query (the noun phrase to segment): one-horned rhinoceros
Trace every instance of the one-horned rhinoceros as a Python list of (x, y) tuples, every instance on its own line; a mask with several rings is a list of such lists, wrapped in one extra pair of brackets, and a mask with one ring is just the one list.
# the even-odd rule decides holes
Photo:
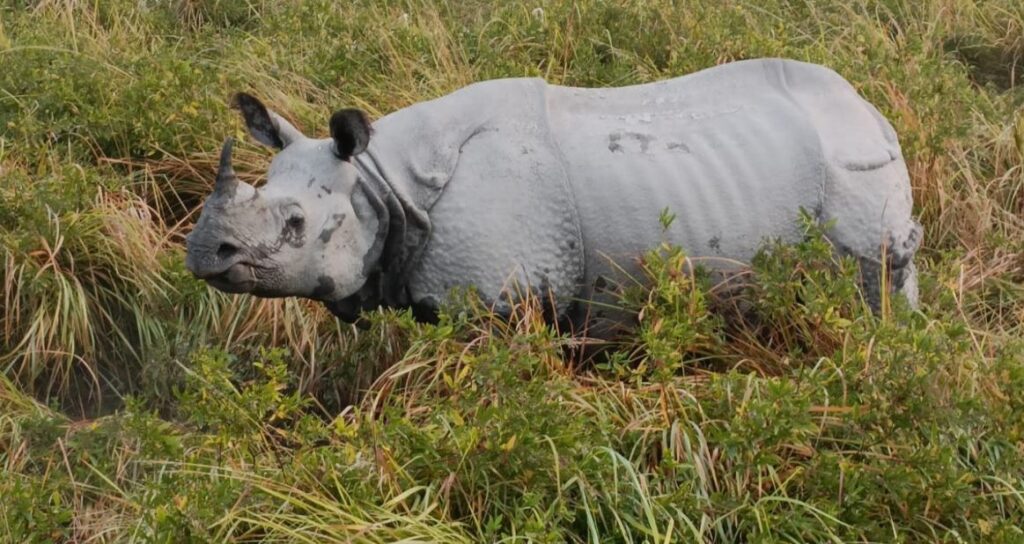
[[(358, 110), (339, 110), (329, 120), (331, 138), (311, 139), (248, 94), (234, 98), (254, 139), (281, 150), (270, 163), (266, 184), (258, 189), (237, 179), (231, 165), (231, 142), (225, 143), (216, 184), (188, 241), (187, 268), (219, 290), (265, 296), (297, 296), (319, 300), (343, 320), (354, 320), (361, 309), (410, 306), (418, 318), (428, 319), (454, 287), (473, 287), (501, 313), (526, 288), (548, 294), (553, 316), (578, 326), (598, 322), (611, 283), (638, 272), (638, 256), (666, 239), (683, 247), (692, 257), (708, 257), (707, 264), (749, 261), (767, 237), (795, 243), (805, 234), (799, 219), (802, 209), (832, 227), (826, 232), (838, 251), (860, 259), (865, 297), (877, 308), (884, 267), (892, 289), (916, 303), (916, 274), (912, 259), (921, 239), (921, 228), (911, 217), (911, 189), (896, 134), (884, 117), (836, 73), (821, 66), (786, 60), (766, 59), (731, 63), (670, 80), (621, 88), (589, 89), (549, 85), (539, 79), (505, 79), (477, 83), (440, 98), (401, 109), (370, 124)], [(666, 232), (658, 217), (666, 207), (677, 216)]]

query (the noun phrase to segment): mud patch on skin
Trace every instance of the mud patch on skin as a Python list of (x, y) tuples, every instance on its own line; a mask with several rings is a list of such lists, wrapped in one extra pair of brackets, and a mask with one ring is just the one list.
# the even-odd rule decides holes
[(721, 241), (719, 236), (713, 236), (708, 242), (709, 248), (715, 251), (720, 253), (721, 251), (720, 243)]
[(619, 134), (610, 134), (609, 137), (609, 141), (608, 148), (610, 152), (615, 153), (620, 153), (623, 151), (622, 146), (618, 143), (622, 136)]
[(646, 153), (650, 150), (650, 145), (656, 138), (652, 135), (634, 132), (614, 133), (608, 135), (608, 148), (611, 153), (622, 153), (628, 151), (633, 152)]
[(679, 142), (670, 142), (666, 145), (666, 149), (670, 151), (674, 151), (686, 153), (690, 153), (691, 151), (689, 147), (685, 143)]
[(317, 277), (318, 285), (314, 289), (311, 296), (315, 299), (320, 299), (332, 294), (335, 290), (335, 284), (332, 278), (326, 275)]
[(332, 215), (330, 222), (331, 224), (323, 229), (318, 237), (319, 241), (326, 244), (330, 241), (334, 233), (343, 223), (346, 218), (344, 213)]

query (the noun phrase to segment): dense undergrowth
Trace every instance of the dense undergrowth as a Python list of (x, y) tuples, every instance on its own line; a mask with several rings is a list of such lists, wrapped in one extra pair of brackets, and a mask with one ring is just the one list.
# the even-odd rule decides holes
[[(523, 4), (483, 2), (38, 0), (4, 2), (0, 8), (0, 433), (0, 541), (32, 541), (565, 542), (1024, 542), (1024, 205), (1024, 4), (1010, 0), (937, 0), (613, 2), (552, 0)], [(766, 246), (742, 292), (723, 295), (676, 247), (653, 248), (644, 261), (654, 287), (631, 289), (625, 298), (641, 319), (637, 331), (595, 363), (581, 363), (573, 339), (544, 327), (538, 307), (523, 303), (510, 321), (496, 319), (470, 297), (451, 305), (439, 325), (425, 326), (394, 312), (372, 313), (367, 330), (341, 324), (312, 303), (219, 295), (190, 277), (183, 268), (182, 241), (212, 181), (216, 149), (224, 135), (246, 136), (226, 101), (234, 90), (252, 91), (312, 133), (324, 134), (330, 111), (350, 105), (378, 115), (488, 77), (538, 76), (567, 85), (622, 85), (684, 74), (727, 60), (779, 55), (827, 64), (846, 77), (892, 121), (901, 137), (927, 242), (920, 256), (923, 304), (917, 313), (892, 299), (876, 317), (859, 300), (853, 263), (835, 260), (815, 227), (799, 247)], [(239, 174), (257, 182), (269, 155), (251, 142), (236, 152)]]

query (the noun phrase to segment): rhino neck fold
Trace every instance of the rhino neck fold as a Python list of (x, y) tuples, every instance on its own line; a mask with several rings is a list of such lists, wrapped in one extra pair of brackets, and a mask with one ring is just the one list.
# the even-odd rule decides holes
[[(341, 301), (330, 303), (329, 307), (343, 318), (339, 312), (358, 304), (358, 309), (373, 308), (381, 304), (391, 307), (411, 307), (419, 301), (411, 300), (409, 283), (416, 283), (422, 256), (431, 235), (432, 225), (428, 213), (440, 197), (456, 168), (462, 148), (470, 138), (480, 133), (482, 119), (487, 119), (493, 110), (493, 99), (479, 96), (479, 91), (470, 91), (469, 95), (457, 93), (447, 97), (414, 105), (381, 117), (373, 125), (373, 135), (366, 150), (354, 157), (353, 162), (360, 174), (361, 185), (371, 201), (376, 197), (383, 205), (378, 213), (386, 227), (382, 227), (379, 235), (383, 238), (379, 258), (368, 258), (369, 265), (366, 285), (354, 295)], [(465, 102), (467, 95), (470, 100), (470, 108)]]
[(409, 273), (414, 268), (427, 241), (430, 229), (429, 218), (423, 206), (410, 198), (403, 182), (385, 169), (373, 145), (369, 149), (356, 157), (353, 162), (360, 174), (360, 187), (377, 214), (380, 225), (376, 241), (367, 256), (363, 271), (368, 281), (358, 292), (342, 300), (327, 302), (328, 308), (338, 316), (350, 321), (357, 317), (360, 310), (376, 308), (381, 305), (388, 307), (407, 307), (411, 304), (406, 287)]

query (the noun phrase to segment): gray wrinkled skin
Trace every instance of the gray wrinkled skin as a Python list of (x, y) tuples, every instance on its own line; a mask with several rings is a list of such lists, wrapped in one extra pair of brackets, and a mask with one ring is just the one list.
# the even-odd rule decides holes
[[(912, 259), (921, 239), (921, 228), (911, 217), (911, 188), (897, 138), (889, 123), (840, 76), (821, 66), (767, 58), (732, 63), (671, 80), (622, 88), (588, 89), (552, 86), (539, 79), (504, 79), (474, 84), (444, 97), (397, 111), (375, 122), (369, 144), (343, 160), (337, 148), (352, 138), (310, 140), (271, 111), (272, 123), (249, 124), (258, 141), (273, 142), (259, 127), (274, 126), (285, 145), (271, 163), (267, 185), (257, 190), (241, 182), (210, 197), (188, 242), (187, 268), (219, 289), (265, 296), (302, 296), (322, 301), (341, 318), (354, 319), (360, 309), (388, 306), (413, 308), (427, 319), (453, 287), (473, 286), (501, 312), (526, 289), (553, 294), (552, 316), (604, 331), (624, 318), (604, 308), (615, 285), (639, 275), (637, 256), (667, 239), (713, 270), (727, 270), (748, 261), (768, 237), (795, 243), (803, 234), (797, 219), (801, 208), (835, 225), (828, 233), (837, 250), (861, 260), (866, 299), (877, 308), (883, 265), (895, 290), (916, 304), (916, 276)], [(666, 232), (658, 218), (667, 207), (677, 218)], [(301, 229), (288, 218), (302, 215)]]

